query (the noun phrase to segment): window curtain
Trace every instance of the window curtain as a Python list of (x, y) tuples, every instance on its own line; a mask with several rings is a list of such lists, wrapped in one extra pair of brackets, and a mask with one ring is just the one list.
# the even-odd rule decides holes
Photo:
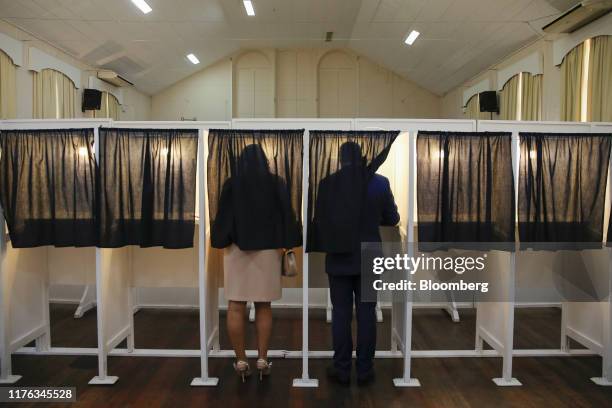
[(519, 73), (510, 78), (504, 85), (500, 93), (500, 119), (505, 120), (520, 120), (517, 116), (518, 91), (519, 81)]
[(58, 247), (75, 246), (96, 246), (95, 201), (95, 161), (93, 151), (94, 129), (63, 129), (61, 130), (3, 130), (0, 139), (1, 152), (0, 165), (0, 198), (13, 247), (30, 247), (53, 245)]
[(524, 71), (522, 74), (521, 111), (521, 116), (518, 120), (533, 121), (539, 121), (542, 117), (542, 97), (543, 75), (533, 75)]
[(501, 132), (451, 132), (419, 131), (417, 139), (417, 187), (418, 239), (420, 243), (499, 242), (515, 242), (515, 212), (514, 189), (512, 162), (511, 133)]
[(209, 130), (209, 152), (207, 177), (211, 231), (211, 245), (216, 248), (223, 248), (233, 243), (243, 250), (256, 250), (298, 247), (302, 245), (301, 213), (302, 209), (302, 177), (303, 130)]
[(33, 114), (34, 118), (43, 119), (53, 119), (74, 118), (77, 96), (77, 90), (72, 80), (60, 72), (50, 69), (44, 69), (39, 72), (33, 72)]
[(8, 119), (16, 117), (16, 68), (11, 58), (6, 54), (0, 50), (0, 119)]
[(551, 242), (560, 242), (558, 249), (580, 247), (569, 243), (601, 243), (602, 239), (605, 195), (612, 134), (564, 134), (520, 133), (520, 164), (518, 208), (519, 232), (522, 247), (537, 247), (536, 243)]
[(597, 121), (612, 122), (612, 36), (600, 36), (592, 39), (591, 44), (589, 70), (588, 101), (587, 110), (587, 116), (589, 121)]
[(476, 94), (470, 98), (467, 103), (464, 115), (466, 119), (475, 119), (486, 120), (490, 119), (490, 113), (486, 112), (480, 112), (479, 98), (479, 94)]
[(195, 227), (195, 210), (198, 133), (197, 129), (138, 129), (100, 128), (99, 141), (100, 247), (119, 247), (127, 245), (138, 245), (142, 247), (162, 246), (166, 248), (185, 248), (192, 247)]
[(466, 109), (464, 114), (467, 119), (480, 119), (479, 98), (478, 94), (476, 94), (469, 99), (466, 105)]
[(310, 131), (310, 162), (308, 207), (307, 252), (350, 253), (360, 249), (360, 222), (369, 182), (377, 170), (385, 161), (393, 143), (399, 133), (398, 131)]
[(94, 112), (94, 117), (99, 118), (110, 118), (114, 120), (119, 120), (120, 105), (118, 99), (113, 95), (103, 90), (101, 100), (101, 106), (100, 110)]
[(580, 44), (574, 48), (565, 56), (561, 65), (561, 119), (567, 121), (580, 121), (581, 117), (581, 89), (584, 58), (584, 44)]

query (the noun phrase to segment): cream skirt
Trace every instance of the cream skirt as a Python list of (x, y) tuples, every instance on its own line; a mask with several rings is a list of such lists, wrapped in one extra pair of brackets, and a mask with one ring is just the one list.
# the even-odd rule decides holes
[(224, 295), (227, 300), (240, 301), (268, 302), (280, 299), (282, 294), (281, 285), (281, 261), (282, 251), (277, 249), (271, 250), (243, 251), (233, 244), (224, 249)]

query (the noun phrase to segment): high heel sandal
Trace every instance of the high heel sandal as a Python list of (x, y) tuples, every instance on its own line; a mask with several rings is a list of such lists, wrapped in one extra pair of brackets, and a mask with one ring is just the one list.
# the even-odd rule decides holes
[(272, 363), (271, 363), (264, 359), (261, 358), (257, 360), (257, 369), (259, 370), (259, 374), (260, 382), (263, 378), (263, 376), (268, 376), (272, 373), (271, 372)]
[(244, 383), (247, 377), (251, 375), (250, 367), (247, 361), (239, 360), (238, 361), (233, 363), (233, 367), (237, 374), (242, 378), (242, 382)]

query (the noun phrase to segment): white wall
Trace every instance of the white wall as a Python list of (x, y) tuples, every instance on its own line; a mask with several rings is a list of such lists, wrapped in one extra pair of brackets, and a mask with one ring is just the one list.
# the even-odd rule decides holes
[[(544, 37), (510, 55), (456, 88), (446, 93), (442, 99), (442, 109), (441, 114), (443, 118), (463, 118), (462, 103), (461, 99), (464, 90), (485, 79), (490, 78), (493, 90), (497, 88), (497, 72), (505, 69), (534, 53), (539, 53), (543, 61), (543, 93), (542, 120), (557, 121), (561, 119), (560, 103), (561, 99), (561, 75), (559, 66), (555, 66), (555, 60), (559, 60), (554, 54), (556, 45), (561, 44), (565, 45), (570, 44), (575, 45), (592, 36), (605, 34), (612, 35), (612, 14), (609, 14), (572, 33), (560, 35), (556, 38), (552, 37)], [(499, 119), (498, 115), (494, 114), (492, 119)]]
[(151, 96), (142, 93), (133, 88), (123, 88), (123, 103), (120, 112), (120, 120), (131, 121), (150, 120), (152, 115), (152, 100)]
[[(16, 116), (20, 119), (31, 119), (33, 112), (33, 71), (29, 70), (28, 51), (30, 47), (37, 48), (50, 56), (58, 59), (80, 70), (81, 74), (81, 86), (78, 90), (76, 111), (76, 118), (92, 116), (89, 112), (81, 112), (82, 89), (87, 87), (89, 76), (95, 74), (95, 69), (81, 62), (60, 50), (3, 21), (0, 21), (0, 32), (22, 42), (23, 46), (23, 60), (22, 65), (17, 67), (16, 77), (17, 89)], [(123, 89), (124, 95), (125, 112), (121, 112), (121, 118), (127, 120), (151, 120), (151, 97), (132, 87)]]
[(162, 91), (152, 97), (152, 120), (179, 120), (183, 118), (202, 120), (230, 120), (232, 116), (232, 64), (231, 59), (224, 59), (176, 83)]
[[(296, 49), (273, 49), (247, 50), (204, 69), (154, 95), (152, 99), (152, 120), (179, 120), (183, 117), (201, 120), (227, 120), (233, 117), (353, 117), (426, 118), (436, 118), (440, 116), (441, 98), (368, 59), (355, 54), (350, 50)], [(329, 98), (337, 98), (336, 102), (328, 103)]]

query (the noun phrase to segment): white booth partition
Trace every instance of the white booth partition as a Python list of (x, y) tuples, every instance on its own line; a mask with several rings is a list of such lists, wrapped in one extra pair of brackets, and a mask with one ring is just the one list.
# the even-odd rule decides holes
[[(205, 185), (206, 171), (207, 134), (210, 128), (230, 128), (229, 122), (147, 122), (112, 122), (108, 127), (128, 129), (198, 129), (198, 152), (196, 180), (196, 220), (193, 247), (184, 249), (142, 248), (133, 245), (120, 248), (107, 248), (99, 249), (99, 261), (97, 278), (98, 314), (99, 374), (91, 380), (89, 384), (114, 384), (118, 377), (108, 375), (107, 362), (109, 355), (126, 355), (188, 357), (199, 357), (201, 361), (201, 373), (190, 383), (195, 386), (215, 386), (219, 379), (208, 376), (208, 353), (218, 339), (218, 291), (217, 278), (213, 269), (206, 269), (207, 223), (207, 202)], [(198, 288), (200, 323), (200, 349), (144, 349), (136, 347), (134, 335), (134, 314), (138, 306), (135, 301), (135, 288), (164, 288), (171, 289)], [(127, 340), (127, 350), (112, 350), (124, 340)]]
[[(554, 268), (559, 266), (560, 262), (575, 261), (574, 257), (560, 259), (556, 253), (545, 251), (521, 251), (520, 258), (513, 253), (510, 260), (510, 274), (504, 282), (508, 302), (490, 302), (478, 304), (477, 332), (476, 342), (478, 350), (482, 350), (483, 340), (504, 356), (502, 377), (494, 381), (499, 385), (520, 385), (518, 381), (512, 377), (512, 356), (563, 356), (593, 354), (601, 355), (604, 360), (604, 378), (592, 379), (599, 384), (610, 380), (610, 302), (593, 303), (585, 302), (571, 302), (551, 303), (546, 301), (522, 303), (514, 302), (516, 289), (517, 274), (521, 273), (524, 280), (527, 273), (534, 287), (553, 288)], [(521, 306), (532, 307), (561, 307), (561, 336), (559, 348), (514, 349), (514, 309)], [(516, 200), (518, 200), (518, 168), (520, 160), (519, 132), (575, 133), (612, 132), (612, 127), (604, 125), (593, 125), (589, 123), (506, 121), (478, 121), (478, 131), (501, 131), (512, 132), (513, 142), (513, 158), (515, 177)], [(595, 263), (609, 262), (603, 251), (586, 251), (581, 257), (580, 265), (574, 264), (586, 274), (590, 273), (589, 268)], [(569, 346), (570, 338), (586, 348), (572, 350)], [(610, 185), (610, 174), (609, 172), (606, 209), (609, 207)], [(542, 293), (542, 297), (546, 299), (546, 293)]]
[[(607, 248), (600, 262), (607, 262), (610, 273), (608, 277), (607, 301), (587, 303), (569, 303), (564, 306), (565, 313), (564, 326), (566, 336), (582, 344), (595, 353), (602, 357), (602, 376), (590, 378), (598, 385), (612, 386), (612, 248)], [(611, 162), (608, 177), (604, 229), (606, 229), (611, 217), (610, 205), (612, 204), (612, 160)], [(592, 133), (612, 133), (612, 123), (592, 123), (591, 128)], [(564, 341), (562, 346), (569, 346), (568, 342)], [(612, 237), (607, 237), (606, 242), (612, 241)], [(602, 282), (603, 286), (607, 282)]]
[[(303, 233), (303, 242), (306, 243), (307, 231), (306, 225), (308, 217), (307, 213), (309, 166), (309, 130), (353, 130), (353, 119), (305, 119), (233, 119), (231, 128), (238, 129), (305, 129), (303, 143), (302, 209)], [(293, 380), (294, 387), (318, 387), (318, 379), (309, 378), (308, 356), (314, 353), (309, 351), (309, 320), (310, 290), (309, 277), (313, 267), (312, 263), (308, 264), (312, 257), (316, 257), (316, 268), (321, 271), (323, 263), (323, 257), (319, 254), (312, 255), (302, 252), (302, 291), (301, 295), (302, 309), (302, 350), (296, 353), (302, 357), (302, 376)], [(292, 290), (283, 289), (283, 296), (292, 295)]]
[[(34, 340), (36, 345), (34, 349), (28, 348), (24, 349), (39, 353), (48, 353), (52, 351), (49, 305), (49, 286), (55, 279), (71, 281), (64, 276), (69, 265), (82, 264), (72, 272), (77, 281), (75, 286), (92, 280), (91, 271), (96, 259), (96, 249), (92, 247), (74, 248), (56, 248), (48, 246), (29, 248), (13, 248), (11, 244), (3, 216), (0, 209), (0, 292), (0, 383), (13, 383), (21, 377), (11, 373), (11, 355)], [(94, 128), (110, 121), (102, 119), (84, 120), (12, 120), (2, 121), (0, 129), (24, 130), (72, 128)], [(77, 353), (89, 354), (96, 351), (90, 348), (72, 347), (59, 348), (61, 352), (71, 354)]]
[[(387, 160), (379, 172), (389, 178), (396, 201), (400, 215), (400, 234), (409, 252), (413, 251), (416, 240), (417, 216), (416, 201), (416, 138), (419, 130), (444, 131), (474, 131), (476, 127), (476, 122), (471, 120), (372, 119), (355, 119), (355, 130), (400, 130), (400, 135), (394, 144)], [(398, 348), (403, 359), (403, 376), (393, 380), (396, 387), (409, 387), (420, 386), (419, 380), (411, 377), (411, 357), (417, 353), (412, 350), (412, 320), (413, 302), (408, 294), (408, 299), (391, 298), (391, 312), (392, 316), (391, 329), (392, 346), (390, 355), (394, 356)], [(453, 318), (454, 322), (458, 320), (458, 313), (451, 298), (445, 308)], [(377, 352), (377, 356), (381, 356), (383, 352)]]
[[(58, 249), (46, 247), (23, 249), (12, 248), (4, 229), (0, 237), (0, 383), (14, 382), (19, 378), (11, 372), (11, 353), (44, 354), (99, 355), (99, 372), (91, 384), (113, 384), (118, 378), (109, 375), (107, 367), (108, 356), (200, 357), (201, 373), (192, 381), (191, 385), (214, 386), (219, 381), (208, 374), (208, 357), (233, 357), (232, 350), (219, 350), (219, 273), (220, 251), (210, 251), (206, 183), (207, 137), (210, 128), (261, 129), (304, 129), (302, 199), (304, 242), (306, 237), (309, 165), (309, 130), (399, 130), (400, 134), (380, 172), (389, 178), (401, 217), (400, 236), (405, 243), (417, 242), (416, 173), (416, 142), (418, 131), (512, 131), (514, 178), (518, 176), (519, 151), (518, 132), (612, 132), (612, 125), (581, 123), (406, 119), (236, 119), (231, 122), (114, 122), (110, 120), (53, 120), (3, 121), (2, 129), (75, 128), (95, 128), (95, 145), (98, 150), (98, 127), (199, 129), (199, 137), (196, 203), (196, 237), (193, 248), (178, 250), (132, 247), (95, 249), (91, 248)], [(611, 301), (595, 303), (562, 303), (562, 339), (558, 349), (515, 350), (513, 342), (515, 273), (518, 269), (532, 267), (528, 258), (525, 265), (519, 264), (514, 254), (501, 253), (495, 260), (501, 282), (496, 288), (504, 293), (489, 294), (509, 299), (503, 301), (478, 302), (476, 308), (476, 340), (474, 350), (412, 350), (412, 314), (414, 303), (411, 299), (389, 298), (391, 309), (391, 349), (376, 351), (376, 357), (403, 358), (403, 376), (394, 380), (395, 386), (419, 386), (419, 381), (411, 376), (411, 357), (501, 357), (503, 361), (502, 376), (494, 381), (499, 385), (519, 385), (512, 375), (512, 356), (565, 356), (595, 354), (604, 357), (602, 378), (593, 379), (599, 384), (609, 384), (612, 377), (612, 328), (610, 324)], [(200, 350), (135, 348), (133, 311), (138, 307), (134, 297), (134, 288), (198, 288), (199, 298)], [(63, 284), (93, 285), (92, 276), (94, 267), (97, 306), (98, 348), (50, 348), (48, 281), (54, 279)], [(330, 357), (334, 354), (328, 350), (311, 351), (309, 340), (309, 310), (314, 295), (321, 301), (316, 306), (326, 307), (327, 291), (325, 286), (313, 288), (309, 281), (323, 277), (323, 256), (302, 253), (301, 287), (284, 287), (282, 304), (296, 303), (302, 308), (302, 350), (270, 349), (270, 357), (302, 358), (302, 374), (292, 382), (297, 387), (317, 387), (318, 381), (310, 377), (308, 362), (310, 357)], [(80, 275), (72, 278), (67, 265), (85, 264)], [(567, 347), (569, 337), (587, 348), (574, 350)], [(459, 313), (450, 299), (447, 308), (457, 321)], [(127, 339), (127, 349), (115, 348)], [(36, 348), (23, 347), (36, 339)], [(485, 350), (484, 343), (490, 345), (494, 350)], [(608, 186), (608, 195), (612, 197), (612, 188)], [(539, 253), (533, 256), (551, 256)]]

